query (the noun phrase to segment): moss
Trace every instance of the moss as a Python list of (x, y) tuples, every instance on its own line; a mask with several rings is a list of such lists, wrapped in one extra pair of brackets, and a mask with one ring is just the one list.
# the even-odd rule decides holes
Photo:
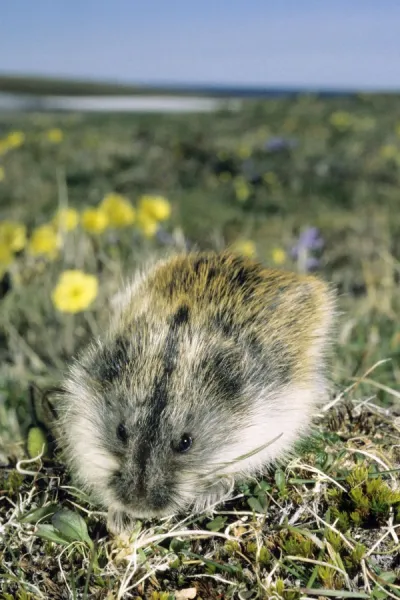
[(325, 566), (319, 566), (317, 570), (318, 577), (324, 587), (330, 589), (338, 589), (338, 590), (342, 589), (344, 584), (344, 579), (342, 575), (338, 573), (336, 569)]
[(248, 542), (246, 545), (246, 552), (251, 556), (253, 560), (258, 560), (260, 564), (264, 565), (268, 565), (272, 559), (272, 555), (270, 551), (266, 546), (262, 546), (259, 548), (256, 542)]
[(365, 466), (358, 466), (344, 479), (347, 486), (346, 492), (336, 489), (329, 491), (329, 497), (333, 505), (331, 509), (332, 516), (338, 520), (338, 526), (341, 531), (347, 531), (351, 524), (356, 527), (365, 526), (377, 526), (385, 521), (393, 509), (397, 514), (400, 504), (400, 492), (391, 488), (381, 475), (377, 475), (373, 469)]
[(239, 550), (240, 552), (240, 545), (237, 541), (230, 540), (224, 543), (224, 549), (227, 555), (231, 556), (235, 555)]
[(315, 548), (312, 541), (308, 538), (295, 531), (290, 531), (286, 531), (281, 533), (280, 545), (284, 552), (290, 555), (294, 555), (309, 558), (314, 558), (314, 550)]
[(335, 533), (335, 532), (328, 528), (326, 528), (324, 534), (325, 540), (332, 546), (335, 551), (339, 551), (342, 547), (343, 545), (343, 541), (339, 534)]
[(14, 469), (9, 471), (5, 472), (0, 471), (0, 488), (10, 495), (12, 495), (19, 490), (22, 485), (24, 480), (24, 476)]

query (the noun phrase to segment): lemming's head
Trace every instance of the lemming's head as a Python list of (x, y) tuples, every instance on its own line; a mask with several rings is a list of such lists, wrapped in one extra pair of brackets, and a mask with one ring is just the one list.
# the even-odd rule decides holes
[(249, 405), (251, 395), (259, 389), (257, 368), (249, 380), (247, 351), (210, 332), (202, 334), (188, 327), (188, 310), (181, 306), (163, 328), (150, 326), (146, 319), (139, 317), (133, 325), (135, 336), (119, 333), (105, 342), (97, 342), (75, 363), (65, 383), (65, 410), (62, 414), (63, 444), (72, 467), (80, 479), (107, 505), (117, 506), (136, 516), (147, 516), (169, 514), (183, 509), (192, 504), (207, 504), (227, 491), (231, 481), (225, 475), (231, 471), (226, 465), (246, 450), (244, 430), (251, 425), (252, 411)]

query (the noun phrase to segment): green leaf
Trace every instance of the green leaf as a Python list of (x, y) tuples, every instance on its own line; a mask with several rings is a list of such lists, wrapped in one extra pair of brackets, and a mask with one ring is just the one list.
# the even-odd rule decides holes
[(77, 513), (67, 509), (62, 509), (54, 514), (52, 518), (52, 524), (65, 538), (71, 541), (81, 541), (86, 543), (90, 546), (94, 545), (88, 534), (87, 526), (85, 520)]
[(264, 480), (260, 480), (256, 485), (254, 488), (254, 493), (259, 494), (262, 492), (270, 491), (271, 489), (271, 485), (267, 482)]
[(251, 509), (258, 513), (265, 513), (266, 509), (262, 507), (260, 500), (255, 497), (251, 497), (247, 499), (247, 502)]
[(212, 568), (211, 569), (224, 571), (232, 574), (239, 573), (242, 571), (241, 567), (236, 566), (224, 563), (220, 563), (209, 559), (207, 559), (202, 556), (187, 550), (184, 554), (189, 557), (199, 560), (208, 567)]
[(394, 572), (393, 571), (390, 571), (386, 572), (381, 572), (379, 575), (380, 578), (389, 583), (395, 583), (397, 580), (398, 575)]
[(59, 508), (58, 504), (53, 503), (32, 510), (26, 513), (18, 519), (22, 523), (36, 524), (39, 521), (44, 521), (48, 517), (54, 514)]
[(277, 469), (275, 473), (275, 481), (279, 490), (279, 491), (283, 492), (285, 490), (286, 486), (285, 476), (284, 472), (280, 469)]
[(52, 525), (48, 524), (41, 524), (37, 526), (35, 531), (35, 535), (48, 541), (63, 545), (67, 545), (71, 542), (60, 534)]
[(388, 594), (383, 590), (377, 586), (373, 589), (372, 594), (372, 598), (376, 600), (385, 600), (388, 598)]
[(174, 552), (176, 555), (188, 546), (187, 541), (176, 539), (178, 538), (172, 538), (172, 539), (169, 546), (170, 551)]
[(46, 432), (40, 427), (34, 426), (29, 429), (27, 439), (27, 451), (30, 458), (34, 458), (38, 456), (43, 452), (43, 456), (46, 456), (48, 451), (48, 442)]
[(206, 528), (210, 530), (211, 531), (220, 531), (224, 526), (226, 522), (227, 518), (220, 515), (213, 520), (208, 523), (207, 522)]

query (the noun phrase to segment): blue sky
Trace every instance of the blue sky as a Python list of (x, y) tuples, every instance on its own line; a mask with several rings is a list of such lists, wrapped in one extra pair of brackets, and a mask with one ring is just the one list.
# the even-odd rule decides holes
[(400, 89), (400, 2), (396, 0), (201, 0), (197, 2), (188, 0), (4, 0), (1, 7), (0, 28), (0, 71), (148, 83), (167, 82), (283, 86), (344, 87), (371, 89)]

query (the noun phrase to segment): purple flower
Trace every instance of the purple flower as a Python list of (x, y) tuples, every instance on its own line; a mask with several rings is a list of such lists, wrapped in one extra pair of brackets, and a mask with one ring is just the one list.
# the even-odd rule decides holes
[(300, 235), (297, 242), (291, 251), (292, 258), (297, 261), (300, 269), (307, 272), (317, 269), (320, 265), (320, 261), (318, 257), (324, 246), (324, 241), (319, 231), (316, 227), (307, 227)]
[(308, 256), (305, 262), (305, 269), (308, 273), (309, 272), (316, 270), (320, 267), (320, 260), (317, 258), (312, 256)]
[(305, 248), (309, 250), (320, 250), (324, 247), (324, 242), (320, 234), (319, 230), (315, 227), (309, 227), (303, 231), (299, 237), (297, 246)]
[(294, 149), (298, 144), (297, 140), (290, 138), (276, 137), (272, 137), (266, 141), (264, 148), (268, 151), (272, 152), (276, 152), (288, 149)]

